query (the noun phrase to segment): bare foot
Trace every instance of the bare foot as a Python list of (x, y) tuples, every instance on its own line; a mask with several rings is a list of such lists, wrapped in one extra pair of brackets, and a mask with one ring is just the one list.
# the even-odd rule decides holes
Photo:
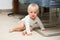
[(10, 29), (9, 28), (9, 32), (14, 32), (16, 30)]

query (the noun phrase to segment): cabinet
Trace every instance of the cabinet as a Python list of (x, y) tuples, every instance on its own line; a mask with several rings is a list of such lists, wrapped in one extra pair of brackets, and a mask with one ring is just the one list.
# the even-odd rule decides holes
[(13, 0), (13, 4), (12, 2), (13, 7), (12, 12), (14, 13), (18, 13), (18, 9), (19, 5), (18, 0)]

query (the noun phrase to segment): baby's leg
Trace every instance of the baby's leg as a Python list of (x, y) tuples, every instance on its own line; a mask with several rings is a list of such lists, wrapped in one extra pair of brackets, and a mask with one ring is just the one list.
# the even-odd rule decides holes
[(24, 22), (20, 22), (17, 26), (9, 30), (11, 32), (23, 30), (25, 29), (24, 24)]

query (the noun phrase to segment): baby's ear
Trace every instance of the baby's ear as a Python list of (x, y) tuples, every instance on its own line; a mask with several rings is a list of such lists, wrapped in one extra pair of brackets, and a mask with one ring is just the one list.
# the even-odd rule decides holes
[(38, 15), (39, 14), (39, 10), (37, 10)]

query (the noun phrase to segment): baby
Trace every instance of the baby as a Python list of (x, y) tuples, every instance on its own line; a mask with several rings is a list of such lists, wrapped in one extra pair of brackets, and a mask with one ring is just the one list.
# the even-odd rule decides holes
[(39, 26), (43, 32), (43, 30), (45, 30), (44, 26), (38, 16), (37, 16), (39, 12), (39, 6), (37, 4), (33, 3), (32, 3), (28, 6), (27, 13), (28, 11), (28, 15), (26, 16), (24, 16), (26, 17), (21, 20), (20, 20), (19, 24), (15, 27), (16, 28), (10, 29), (10, 33), (11, 32), (22, 30), (22, 34), (24, 35), (28, 34), (26, 35), (31, 35), (32, 33), (32, 31), (34, 27), (38, 27)]

